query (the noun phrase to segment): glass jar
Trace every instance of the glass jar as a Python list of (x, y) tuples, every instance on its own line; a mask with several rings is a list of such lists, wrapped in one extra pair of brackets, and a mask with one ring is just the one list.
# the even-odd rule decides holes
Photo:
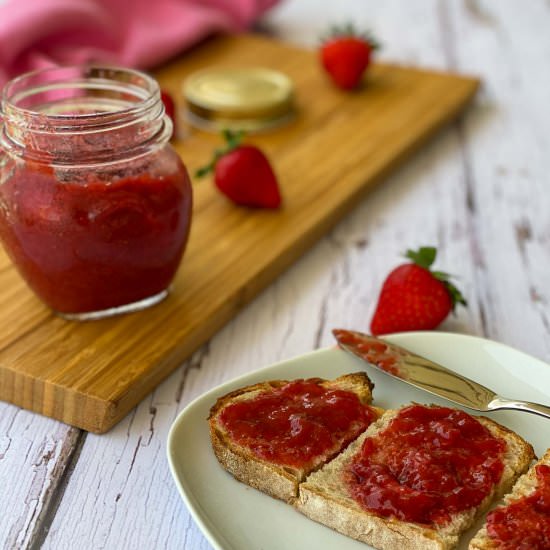
[(173, 125), (165, 114), (157, 82), (139, 70), (93, 67), (52, 68), (29, 73), (10, 81), (3, 90), (1, 112), (3, 125), (0, 134), (0, 237), (8, 254), (22, 276), (41, 300), (65, 318), (82, 320), (98, 318), (139, 309), (156, 303), (166, 296), (185, 249), (191, 220), (192, 192), (189, 177), (179, 157), (169, 144)]

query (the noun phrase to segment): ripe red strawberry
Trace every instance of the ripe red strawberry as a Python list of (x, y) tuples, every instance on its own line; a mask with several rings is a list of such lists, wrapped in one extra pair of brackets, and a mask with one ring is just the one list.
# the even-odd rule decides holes
[(435, 260), (437, 251), (435, 247), (422, 247), (417, 251), (408, 250), (405, 256), (413, 261), (399, 266), (390, 273), (384, 282), (376, 309), (371, 324), (371, 333), (375, 335), (395, 332), (417, 330), (429, 330), (437, 327), (455, 307), (457, 303), (468, 305), (458, 289), (451, 283), (449, 274), (437, 271), (431, 271), (430, 267)]
[(370, 63), (372, 51), (380, 47), (369, 34), (357, 34), (351, 25), (341, 28), (337, 27), (323, 41), (320, 53), (323, 66), (337, 86), (348, 91), (357, 87), (361, 81), (363, 74)]
[(173, 125), (173, 129), (172, 136), (176, 135), (176, 114), (175, 103), (171, 95), (165, 90), (161, 90), (161, 99), (164, 105), (165, 111), (167, 115), (171, 120)]
[(195, 172), (197, 177), (202, 177), (211, 171), (215, 172), (215, 184), (221, 192), (237, 204), (250, 207), (277, 209), (281, 203), (281, 197), (276, 177), (272, 168), (267, 158), (261, 150), (251, 145), (241, 145), (240, 142), (243, 134), (225, 130), (224, 135), (227, 142), (227, 148), (223, 150), (217, 150), (211, 163)]

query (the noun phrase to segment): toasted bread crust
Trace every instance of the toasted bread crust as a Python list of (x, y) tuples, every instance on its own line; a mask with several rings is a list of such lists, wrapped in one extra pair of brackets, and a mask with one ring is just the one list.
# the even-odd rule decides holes
[(455, 547), (461, 533), (471, 526), (477, 517), (487, 509), (491, 502), (509, 489), (517, 478), (526, 470), (533, 457), (532, 447), (515, 433), (491, 420), (483, 417), (477, 417), (495, 436), (504, 439), (507, 443), (508, 450), (504, 458), (505, 468), (500, 482), (479, 507), (456, 514), (449, 524), (437, 529), (422, 526), (408, 522), (380, 517), (365, 510), (344, 491), (339, 475), (360, 448), (365, 438), (375, 434), (384, 429), (396, 415), (398, 411), (387, 411), (378, 421), (374, 423), (342, 453), (321, 469), (309, 476), (299, 487), (299, 496), (294, 502), (294, 506), (305, 515), (346, 535), (384, 550), (392, 550), (396, 548), (411, 549), (438, 549), (445, 550)]
[(287, 501), (297, 493), (298, 479), (298, 472), (290, 470), (268, 463), (250, 455), (250, 453), (233, 444), (221, 431), (211, 425), (210, 432), (213, 449), (218, 460), (222, 466), (238, 480), (251, 486), (276, 498)]
[[(498, 506), (505, 506), (516, 500), (529, 495), (536, 490), (537, 486), (535, 467), (540, 464), (550, 465), (550, 449), (547, 449), (543, 457), (531, 466), (527, 472), (519, 478), (513, 487), (511, 492), (507, 493), (504, 497), (503, 502)], [(469, 550), (490, 550), (498, 548), (500, 544), (489, 538), (485, 524), (476, 534), (469, 544)]]
[(341, 533), (355, 539), (381, 549), (426, 550), (444, 550), (451, 547), (432, 529), (425, 529), (415, 524), (381, 518), (373, 514), (367, 514), (358, 507), (351, 507), (347, 500), (328, 496), (325, 492), (314, 486), (310, 486), (306, 483), (300, 485), (299, 499), (295, 504), (296, 508), (308, 517)]
[[(312, 471), (296, 468), (279, 466), (263, 460), (255, 456), (247, 449), (234, 443), (225, 432), (218, 420), (218, 416), (222, 409), (228, 405), (243, 400), (250, 399), (263, 392), (273, 390), (281, 387), (289, 382), (285, 380), (276, 380), (256, 384), (244, 387), (220, 397), (210, 411), (209, 420), (211, 441), (216, 456), (221, 465), (238, 480), (274, 497), (290, 503), (298, 495), (298, 485)], [(370, 404), (372, 400), (372, 393), (373, 384), (365, 373), (360, 372), (344, 375), (333, 380), (316, 379), (322, 387), (339, 389), (355, 393), (363, 404)], [(382, 410), (378, 410), (379, 416)]]

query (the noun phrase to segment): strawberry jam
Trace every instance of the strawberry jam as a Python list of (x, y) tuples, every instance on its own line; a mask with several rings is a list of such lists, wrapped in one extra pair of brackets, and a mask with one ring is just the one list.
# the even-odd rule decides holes
[(368, 406), (362, 404), (355, 393), (336, 389), (327, 389), (320, 385), (318, 379), (292, 381), (277, 389), (261, 393), (253, 398), (234, 403), (226, 407), (220, 414), (220, 421), (235, 442), (245, 447), (258, 457), (280, 465), (306, 469), (315, 466), (325, 459), (338, 452), (367, 428), (376, 418), (375, 412)]
[(187, 174), (174, 153), (174, 171), (160, 176), (145, 173), (103, 181), (97, 178), (90, 178), (83, 182), (60, 182), (52, 171), (44, 167), (37, 169), (30, 165), (19, 167), (0, 189), (0, 205), (10, 214), (0, 217), (0, 236), (10, 256), (29, 285), (44, 302), (59, 313), (75, 313), (99, 311), (135, 302), (163, 291), (170, 283), (178, 267), (188, 235), (191, 213), (191, 188)]
[(385, 429), (372, 437), (367, 438), (343, 475), (352, 497), (367, 510), (383, 516), (423, 524), (443, 525), (449, 521), (452, 514), (478, 506), (500, 479), (503, 471), (502, 457), (507, 443), (496, 438), (478, 421), (464, 412), (443, 407), (412, 405), (400, 411)]
[(400, 368), (402, 358), (399, 353), (398, 348), (394, 346), (390, 346), (383, 341), (377, 338), (351, 331), (340, 329), (335, 329), (333, 333), (340, 343), (349, 346), (368, 362), (376, 366), (380, 369), (393, 375), (406, 379), (406, 377)]
[(0, 238), (15, 266), (37, 296), (55, 311), (72, 320), (96, 319), (145, 308), (163, 299), (176, 272), (186, 244), (191, 220), (192, 189), (185, 166), (169, 143), (172, 125), (164, 110), (158, 83), (148, 75), (131, 69), (88, 65), (80, 67), (53, 67), (22, 75), (5, 85), (0, 106)]
[(550, 546), (550, 467), (546, 465), (539, 465), (535, 468), (537, 479), (537, 487), (530, 495), (517, 499), (506, 506), (497, 508), (487, 516), (487, 532), (494, 546), (490, 546), (502, 550), (548, 550)]

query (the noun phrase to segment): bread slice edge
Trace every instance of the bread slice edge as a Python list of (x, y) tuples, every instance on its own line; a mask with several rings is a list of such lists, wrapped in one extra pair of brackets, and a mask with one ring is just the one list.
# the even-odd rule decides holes
[[(224, 407), (232, 403), (253, 398), (260, 393), (280, 388), (290, 381), (284, 380), (272, 380), (243, 387), (220, 397), (210, 410), (209, 421), (211, 443), (216, 457), (221, 465), (226, 470), (238, 480), (275, 498), (291, 503), (296, 497), (298, 493), (298, 486), (312, 470), (296, 468), (274, 464), (255, 456), (247, 449), (233, 442), (223, 429), (217, 419)], [(364, 371), (343, 375), (333, 380), (323, 380), (316, 377), (322, 387), (351, 391), (357, 395), (361, 403), (369, 405), (372, 401), (372, 394), (373, 384)], [(334, 453), (315, 467), (315, 469), (320, 467), (334, 456)], [(382, 410), (373, 407), (380, 417)]]
[[(538, 486), (535, 469), (537, 465), (543, 464), (550, 465), (550, 448), (548, 448), (542, 458), (536, 462), (519, 478), (510, 491), (505, 494), (503, 499), (497, 506), (502, 507), (507, 505), (520, 498), (528, 496), (534, 492)], [(488, 534), (486, 522), (481, 529), (475, 534), (474, 538), (470, 541), (469, 550), (490, 550), (498, 548), (498, 543), (491, 539)]]
[(446, 550), (455, 547), (460, 537), (489, 506), (512, 486), (515, 481), (528, 467), (533, 457), (533, 450), (530, 444), (509, 429), (485, 417), (475, 417), (496, 436), (505, 439), (507, 443), (507, 450), (504, 459), (505, 466), (500, 482), (481, 504), (476, 509), (470, 509), (455, 515), (450, 523), (438, 529), (413, 523), (378, 516), (365, 510), (343, 490), (339, 475), (362, 445), (365, 438), (375, 434), (385, 428), (397, 414), (398, 410), (390, 410), (374, 423), (340, 455), (312, 474), (300, 485), (298, 498), (294, 502), (295, 508), (308, 517), (345, 535), (369, 544), (382, 550), (398, 548), (405, 550), (427, 549)]

